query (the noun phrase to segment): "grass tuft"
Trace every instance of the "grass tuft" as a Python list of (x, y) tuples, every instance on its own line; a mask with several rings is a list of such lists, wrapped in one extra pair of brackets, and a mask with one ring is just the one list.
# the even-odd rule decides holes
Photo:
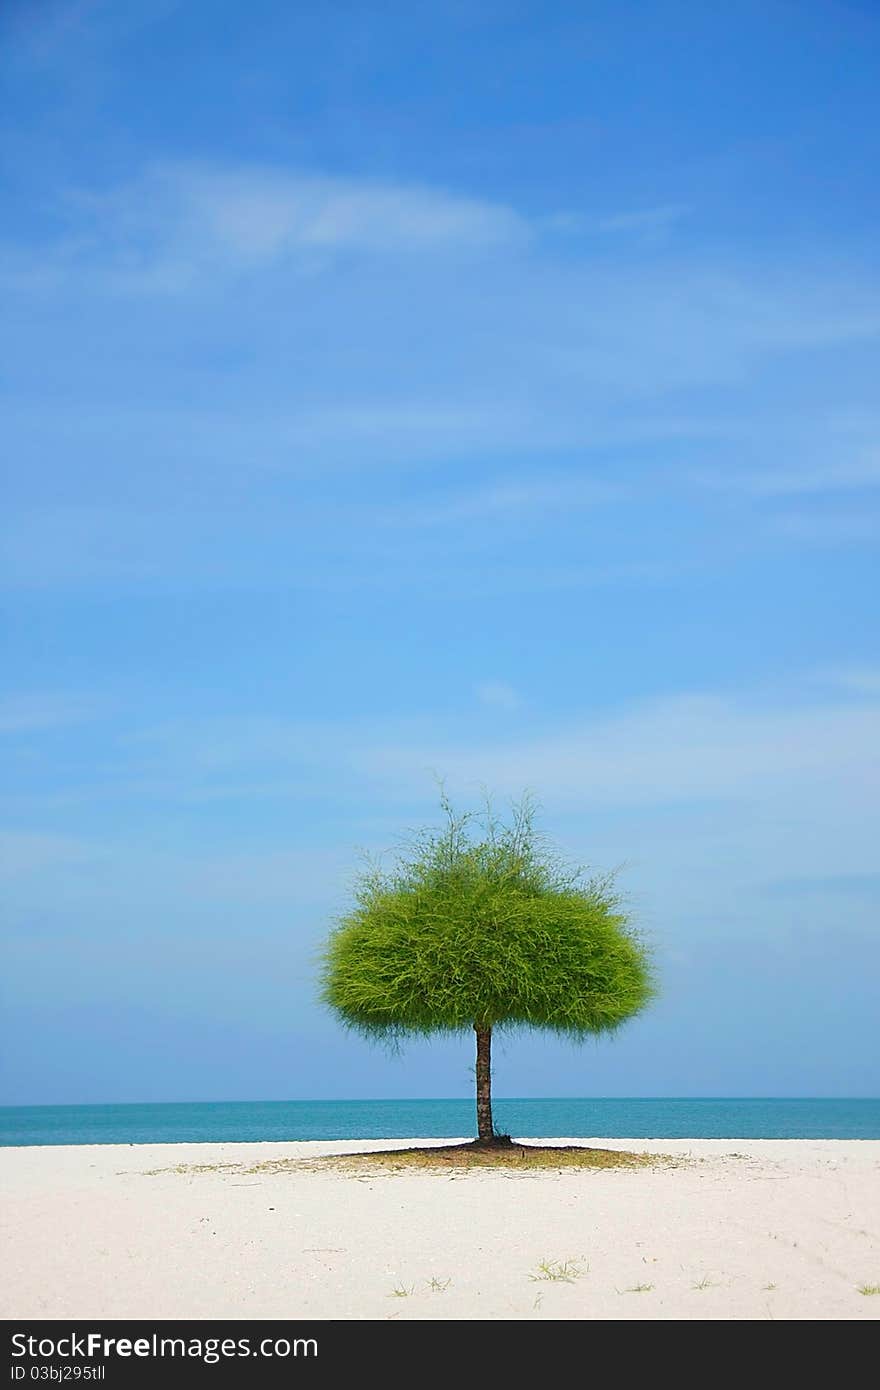
[(880, 1296), (880, 1284), (863, 1284), (858, 1287), (858, 1292), (864, 1296)]
[(542, 1260), (537, 1267), (537, 1271), (529, 1276), (531, 1280), (537, 1282), (541, 1281), (573, 1283), (582, 1276), (585, 1271), (579, 1262), (574, 1260), (559, 1261), (551, 1260)]

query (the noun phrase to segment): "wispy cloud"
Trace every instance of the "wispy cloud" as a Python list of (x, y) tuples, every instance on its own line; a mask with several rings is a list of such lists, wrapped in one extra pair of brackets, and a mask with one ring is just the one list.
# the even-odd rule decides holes
[(855, 874), (804, 875), (796, 877), (772, 880), (767, 886), (768, 891), (781, 896), (793, 896), (809, 898), (817, 894), (821, 895), (874, 896), (880, 893), (880, 873)]
[(612, 215), (599, 220), (598, 225), (600, 230), (608, 232), (623, 232), (654, 233), (668, 230), (685, 216), (691, 209), (687, 204), (667, 204), (650, 208)]
[(880, 539), (880, 508), (871, 509), (839, 509), (816, 511), (788, 511), (775, 516), (769, 524), (776, 534), (789, 541), (801, 542), (821, 546), (833, 546), (849, 544), (873, 543)]
[[(12, 255), (15, 342), (6, 423), (16, 467), (3, 560), (9, 586), (41, 588), (105, 581), (150, 585), (289, 582), (322, 588), (432, 578), (442, 542), (458, 546), (453, 584), (475, 580), (465, 548), (482, 522), (491, 545), (526, 522), (543, 529), (541, 557), (497, 551), (480, 589), (558, 589), (651, 578), (676, 566), (724, 563), (726, 524), (701, 496), (716, 488), (771, 502), (876, 484), (877, 465), (864, 420), (826, 460), (814, 442), (822, 403), (796, 425), (763, 395), (767, 378), (797, 379), (799, 353), (814, 371), (817, 352), (880, 334), (880, 287), (860, 266), (758, 263), (707, 247), (689, 257), (634, 255), (625, 235), (599, 258), (583, 245), (560, 252), (534, 219), (500, 202), (436, 188), (261, 167), (160, 165), (100, 194), (71, 196), (45, 237)], [(815, 517), (773, 514), (744, 544), (765, 544), (767, 532), (790, 546), (874, 538), (876, 528), (866, 514)], [(350, 475), (330, 505), (322, 491), (330, 469)], [(831, 386), (824, 439), (848, 379)], [(43, 365), (49, 347), (62, 365), (48, 386)], [(618, 503), (633, 525), (601, 526)], [(826, 351), (823, 383), (835, 375), (837, 354)], [(422, 556), (402, 533), (418, 529)]]
[(103, 8), (102, 0), (45, 0), (39, 7), (25, 3), (8, 5), (4, 18), (6, 37), (12, 54), (19, 60), (29, 60), (35, 64), (47, 63), (65, 53), (71, 39), (76, 39)]
[(11, 697), (0, 700), (0, 734), (18, 734), (76, 723), (93, 718), (107, 703), (72, 695), (32, 694)]
[(725, 473), (697, 474), (694, 479), (705, 486), (739, 492), (761, 498), (790, 497), (880, 487), (880, 450), (862, 450), (855, 453), (854, 457), (842, 460), (833, 455), (822, 464), (810, 464), (794, 469), (780, 469), (771, 465), (761, 471), (733, 468)]
[[(675, 694), (635, 703), (614, 713), (599, 710), (542, 725), (539, 711), (530, 709), (528, 724), (489, 735), (471, 725), (466, 708), (435, 715), (314, 721), (261, 715), (178, 721), (117, 736), (111, 759), (112, 787), (121, 793), (127, 779), (173, 791), (169, 777), (202, 794), (217, 785), (227, 793), (237, 785), (246, 797), (257, 780), (264, 795), (273, 785), (303, 795), (315, 775), (362, 779), (408, 796), (422, 792), (436, 769), (460, 789), (485, 784), (504, 794), (535, 788), (554, 805), (580, 808), (653, 807), (708, 799), (735, 803), (778, 793), (800, 798), (805, 787), (846, 788), (852, 803), (866, 802), (880, 790), (880, 704), (871, 689), (863, 700), (787, 701), (780, 698), (741, 698), (720, 694)], [(521, 703), (514, 685), (495, 679), (476, 685), (477, 698), (489, 707), (512, 709)]]
[(205, 226), (232, 253), (254, 258), (272, 257), (292, 248), (356, 248), (373, 251), (394, 251), (452, 246), (491, 246), (524, 237), (528, 226), (511, 208), (426, 187), (247, 171), (239, 174), (180, 174), (170, 179), (200, 227)]
[[(7, 797), (7, 814), (33, 819), (86, 806), (126, 825), (126, 807), (137, 806), (138, 824), (171, 808), (184, 826), (193, 809), (212, 803), (247, 808), (247, 814), (213, 824), (213, 843), (180, 856), (161, 836), (146, 850), (138, 832), (90, 843), (50, 834), (16, 834), (4, 843), (7, 871), (21, 883), (30, 874), (34, 908), (61, 891), (83, 902), (96, 891), (89, 865), (101, 862), (101, 909), (111, 888), (120, 911), (134, 880), (175, 901), (266, 903), (337, 896), (345, 890), (356, 844), (378, 851), (391, 848), (402, 825), (420, 822), (436, 811), (435, 775), (442, 775), (454, 799), (466, 804), (486, 787), (501, 799), (534, 790), (550, 820), (597, 864), (648, 859), (654, 900), (666, 894), (674, 914), (722, 913), (727, 893), (777, 894), (773, 884), (806, 876), (841, 880), (827, 891), (860, 890), (877, 871), (873, 814), (880, 788), (880, 702), (877, 698), (816, 700), (677, 694), (636, 702), (618, 712), (598, 709), (563, 718), (544, 718), (534, 700), (523, 704), (513, 683), (487, 678), (472, 692), (498, 719), (491, 730), (464, 697), (460, 708), (406, 717), (353, 716), (316, 720), (264, 716), (180, 719), (150, 728), (116, 728), (75, 786), (63, 768), (57, 790), (39, 785), (28, 796)], [(259, 844), (240, 843), (243, 823), (260, 825)], [(231, 825), (236, 830), (224, 868), (217, 861)], [(310, 843), (327, 850), (309, 867)], [(284, 827), (291, 818), (298, 827), (292, 844)]]
[(326, 256), (345, 251), (377, 255), (450, 250), (484, 250), (529, 239), (528, 223), (509, 206), (428, 186), (376, 180), (332, 177), (274, 167), (213, 168), (180, 163), (155, 166), (130, 183), (100, 192), (71, 194), (67, 209), (81, 231), (61, 249), (70, 264), (103, 262), (102, 268), (121, 287), (135, 288), (140, 277), (145, 289), (182, 289), (202, 270), (225, 266), (230, 269), (262, 269), (297, 258), (307, 270), (320, 269)]
[[(0, 583), (10, 590), (43, 590), (108, 583), (172, 592), (184, 586), (248, 589), (279, 585), (321, 591), (390, 589), (403, 584), (415, 592), (440, 585), (448, 595), (469, 592), (477, 581), (483, 593), (541, 591), (648, 582), (664, 577), (670, 567), (665, 560), (597, 555), (583, 562), (579, 544), (576, 555), (552, 565), (529, 557), (500, 555), (487, 573), (484, 556), (472, 549), (483, 528), (497, 540), (507, 527), (551, 525), (565, 505), (547, 498), (530, 509), (526, 500), (491, 495), (379, 503), (366, 500), (335, 505), (323, 498), (302, 503), (298, 508), (206, 509), (61, 508), (42, 514), (32, 511), (11, 516), (4, 541)], [(471, 533), (471, 550), (460, 551), (455, 566), (449, 567), (450, 546), (465, 541), (465, 530)], [(586, 486), (579, 502), (571, 501), (568, 510), (591, 507)]]
[(525, 515), (533, 522), (540, 513), (589, 508), (625, 501), (633, 493), (631, 488), (591, 476), (583, 469), (572, 475), (512, 476), (456, 492), (424, 495), (416, 502), (379, 511), (385, 520), (398, 524), (446, 525), (452, 523), (487, 520), (499, 521)]
[(880, 665), (851, 665), (829, 668), (820, 673), (822, 679), (856, 695), (869, 697), (880, 696)]
[(14, 831), (0, 831), (0, 879), (10, 880), (33, 875), (41, 875), (52, 870), (77, 864), (90, 863), (107, 856), (107, 849), (70, 836)]
[(84, 65), (95, 62), (99, 54), (106, 64), (114, 60), (116, 46), (166, 18), (179, 4), (179, 0), (150, 0), (149, 5), (136, 0), (122, 7), (104, 0), (41, 0), (38, 5), (25, 0), (14, 0), (3, 8), (2, 19), (5, 24), (8, 53), (11, 60), (32, 67), (52, 69), (57, 80), (82, 82)]
[(522, 701), (516, 690), (510, 684), (500, 681), (487, 681), (476, 684), (476, 696), (481, 704), (491, 709), (507, 711), (512, 711), (520, 707)]
[(537, 787), (555, 802), (578, 807), (660, 805), (707, 798), (738, 799), (765, 795), (775, 787), (789, 789), (825, 781), (862, 788), (866, 797), (880, 788), (880, 764), (866, 751), (880, 747), (880, 705), (830, 704), (794, 709), (781, 705), (768, 708), (714, 696), (683, 695), (645, 703), (618, 715), (596, 716), (550, 733), (506, 742), (462, 745), (439, 738), (407, 746), (381, 744), (364, 751), (364, 766), (376, 775), (402, 777), (415, 786), (429, 767), (441, 768), (457, 786), (485, 783), (506, 794)]

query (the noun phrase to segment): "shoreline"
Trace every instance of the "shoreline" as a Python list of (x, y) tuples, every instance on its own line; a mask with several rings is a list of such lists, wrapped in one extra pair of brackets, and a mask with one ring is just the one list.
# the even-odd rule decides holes
[(299, 1159), (450, 1144), (454, 1138), (19, 1146), (0, 1149), (0, 1179), (5, 1195), (0, 1317), (9, 1318), (84, 1318), (549, 1319), (617, 1320), (878, 1319), (880, 1296), (858, 1291), (880, 1285), (880, 1141), (856, 1139), (585, 1139), (564, 1136), (527, 1142), (671, 1155), (681, 1162), (626, 1169), (346, 1172), (337, 1167), (296, 1167)]
[[(412, 1147), (442, 1147), (476, 1142), (476, 1135), (471, 1133), (439, 1137), (431, 1136), (333, 1139), (335, 1138), (240, 1140), (174, 1140), (160, 1139), (63, 1144), (0, 1144), (0, 1161), (4, 1153), (66, 1152), (86, 1150), (98, 1151), (164, 1148), (221, 1149), (279, 1148), (314, 1149), (316, 1153), (371, 1152)], [(667, 1137), (661, 1136), (511, 1136), (513, 1143), (537, 1147), (572, 1147), (627, 1149), (655, 1152), (650, 1146), (716, 1146), (721, 1149), (734, 1143), (753, 1147), (783, 1145), (876, 1145), (880, 1152), (880, 1139), (869, 1137), (804, 1137), (800, 1136), (761, 1138), (733, 1134), (728, 1136)]]

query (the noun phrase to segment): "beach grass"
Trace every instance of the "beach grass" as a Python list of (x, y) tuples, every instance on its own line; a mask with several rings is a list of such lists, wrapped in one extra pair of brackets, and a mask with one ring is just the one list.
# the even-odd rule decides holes
[(370, 1172), (476, 1170), (491, 1168), (518, 1171), (581, 1169), (641, 1168), (654, 1166), (660, 1157), (656, 1155), (578, 1146), (545, 1146), (515, 1143), (498, 1147), (466, 1143), (446, 1146), (418, 1147), (327, 1156), (311, 1161), (311, 1166), (349, 1171)]
[(569, 1259), (562, 1261), (545, 1259), (540, 1262), (536, 1271), (529, 1276), (533, 1282), (558, 1282), (573, 1283), (585, 1273), (582, 1262)]
[(637, 1152), (572, 1145), (556, 1146), (519, 1143), (515, 1141), (495, 1146), (470, 1142), (445, 1145), (349, 1152), (310, 1158), (281, 1157), (250, 1164), (221, 1163), (215, 1164), (181, 1164), (168, 1168), (149, 1170), (144, 1176), (155, 1176), (166, 1171), (184, 1174), (218, 1173), (238, 1176), (310, 1171), (335, 1171), (356, 1176), (418, 1172), (455, 1174), (478, 1170), (495, 1169), (519, 1173), (572, 1170), (642, 1169), (663, 1166), (680, 1166), (688, 1161), (681, 1156)]

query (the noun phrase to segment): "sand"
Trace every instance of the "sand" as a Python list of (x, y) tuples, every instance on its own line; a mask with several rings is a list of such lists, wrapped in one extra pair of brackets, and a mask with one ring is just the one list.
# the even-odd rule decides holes
[(519, 1171), (357, 1173), (308, 1169), (248, 1171), (254, 1164), (434, 1141), (0, 1148), (3, 1213), (0, 1315), (8, 1319), (88, 1318), (549, 1319), (875, 1319), (880, 1317), (880, 1293), (859, 1292), (880, 1285), (880, 1141), (541, 1140), (674, 1155), (676, 1162), (645, 1168), (527, 1173)]

